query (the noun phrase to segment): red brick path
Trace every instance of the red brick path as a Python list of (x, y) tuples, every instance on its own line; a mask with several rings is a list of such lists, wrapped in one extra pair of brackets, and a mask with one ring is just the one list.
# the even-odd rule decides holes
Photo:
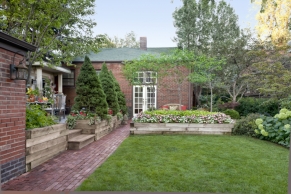
[(98, 167), (108, 158), (129, 135), (129, 123), (128, 125), (122, 126), (116, 129), (109, 134), (95, 142), (94, 142), (80, 150), (67, 150), (54, 158), (31, 170), (31, 171), (3, 184), (2, 186), (2, 190), (25, 191), (73, 191)]

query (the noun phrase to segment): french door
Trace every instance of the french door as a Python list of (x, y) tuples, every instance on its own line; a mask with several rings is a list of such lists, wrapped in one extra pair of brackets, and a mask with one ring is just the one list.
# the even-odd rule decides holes
[(156, 108), (156, 86), (148, 86), (145, 85), (141, 86), (133, 86), (133, 114), (134, 116), (141, 112), (141, 111), (145, 111), (149, 109), (150, 108)]

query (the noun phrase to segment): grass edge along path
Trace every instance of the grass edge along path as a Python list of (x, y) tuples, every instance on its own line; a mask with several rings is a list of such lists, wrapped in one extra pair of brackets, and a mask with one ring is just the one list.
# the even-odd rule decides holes
[(196, 192), (241, 193), (287, 193), (288, 181), (289, 150), (272, 143), (248, 137), (240, 136), (217, 136), (213, 135), (203, 136), (188, 136), (184, 135), (160, 136), (142, 135), (140, 136), (131, 136), (125, 140), (115, 152), (92, 174), (77, 188), (77, 191), (123, 191), (146, 192)]

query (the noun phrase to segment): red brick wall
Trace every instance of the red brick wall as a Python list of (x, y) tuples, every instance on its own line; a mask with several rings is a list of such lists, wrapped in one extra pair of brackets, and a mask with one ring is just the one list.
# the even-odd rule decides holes
[[(181, 85), (178, 81), (176, 81), (179, 77), (176, 80), (174, 74), (172, 76), (164, 78), (163, 79), (158, 81), (158, 91), (157, 96), (158, 94), (157, 104), (157, 108), (161, 108), (163, 105), (171, 103), (179, 103), (179, 93), (181, 92), (181, 104), (187, 107), (187, 109), (192, 108), (192, 85), (186, 80), (184, 80)], [(182, 72), (184, 76), (182, 77), (186, 78), (189, 73), (189, 70), (185, 68), (181, 68), (180, 67), (179, 72), (180, 73)], [(179, 86), (181, 91), (178, 90)]]
[[(163, 80), (166, 84), (167, 82), (167, 87), (163, 84), (159, 86), (158, 87), (157, 104), (157, 108), (161, 108), (164, 104), (173, 103), (179, 103), (178, 91), (176, 90), (177, 86), (178, 85), (173, 82), (172, 78), (167, 78)], [(132, 108), (133, 98), (132, 100), (133, 95), (132, 90), (133, 88), (125, 78), (122, 73), (122, 70), (123, 64), (119, 63), (107, 63), (107, 65), (108, 69), (112, 71), (115, 77), (119, 83), (122, 91), (124, 92), (126, 99), (126, 103), (129, 110), (130, 115), (132, 115)], [(186, 106), (188, 110), (189, 108), (189, 100), (191, 103), (192, 96), (188, 93), (192, 94), (192, 88), (190, 87), (190, 83), (186, 82), (183, 84), (182, 91), (182, 104)], [(75, 87), (64, 87), (64, 92), (67, 96), (67, 100), (70, 100), (71, 104), (71, 106), (74, 102), (74, 98), (76, 94), (75, 91)], [(82, 63), (78, 63), (75, 72), (75, 80), (79, 74)], [(102, 64), (104, 63), (96, 63), (92, 63), (96, 70), (101, 70)], [(183, 72), (184, 72), (186, 77), (188, 70), (184, 69)], [(193, 106), (191, 105), (190, 109)]]
[[(1, 182), (4, 182), (25, 172), (25, 129), (26, 103), (25, 88), (26, 88), (24, 80), (10, 80), (10, 65), (13, 59), (14, 53), (1, 48), (0, 49), (0, 74), (1, 72), (0, 81), (0, 153), (1, 175)], [(15, 60), (15, 64), (19, 64), (17, 63), (24, 58), (20, 55), (16, 55)]]

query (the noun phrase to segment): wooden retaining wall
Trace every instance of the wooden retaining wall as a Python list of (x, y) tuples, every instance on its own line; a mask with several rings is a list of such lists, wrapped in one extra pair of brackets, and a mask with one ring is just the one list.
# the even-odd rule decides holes
[(51, 126), (40, 128), (36, 128), (31, 130), (27, 130), (26, 133), (26, 171), (28, 171), (32, 169), (50, 159), (55, 156), (61, 152), (66, 150), (67, 148), (67, 137), (68, 131), (65, 124), (57, 124)]
[(234, 124), (206, 124), (184, 123), (131, 123), (130, 133), (133, 134), (215, 134), (219, 135), (226, 134), (231, 134)]
[[(30, 130), (25, 130), (26, 136), (26, 171), (29, 171), (39, 165), (54, 157), (60, 153), (68, 149), (68, 142), (69, 138), (70, 130), (66, 128), (66, 124), (57, 124), (50, 126), (41, 128), (37, 128)], [(87, 120), (78, 120), (75, 129), (82, 129), (82, 134), (95, 134), (95, 141), (108, 134), (115, 129), (121, 124), (121, 120), (118, 120), (116, 116), (110, 121), (103, 121), (95, 125), (88, 125), (89, 121)]]
[(108, 134), (115, 129), (121, 124), (121, 120), (119, 120), (118, 121), (117, 116), (113, 116), (111, 120), (112, 121), (108, 121), (104, 120), (95, 125), (88, 125), (89, 121), (87, 120), (77, 120), (76, 127), (75, 125), (74, 129), (82, 129), (82, 134), (95, 134), (95, 141)]

